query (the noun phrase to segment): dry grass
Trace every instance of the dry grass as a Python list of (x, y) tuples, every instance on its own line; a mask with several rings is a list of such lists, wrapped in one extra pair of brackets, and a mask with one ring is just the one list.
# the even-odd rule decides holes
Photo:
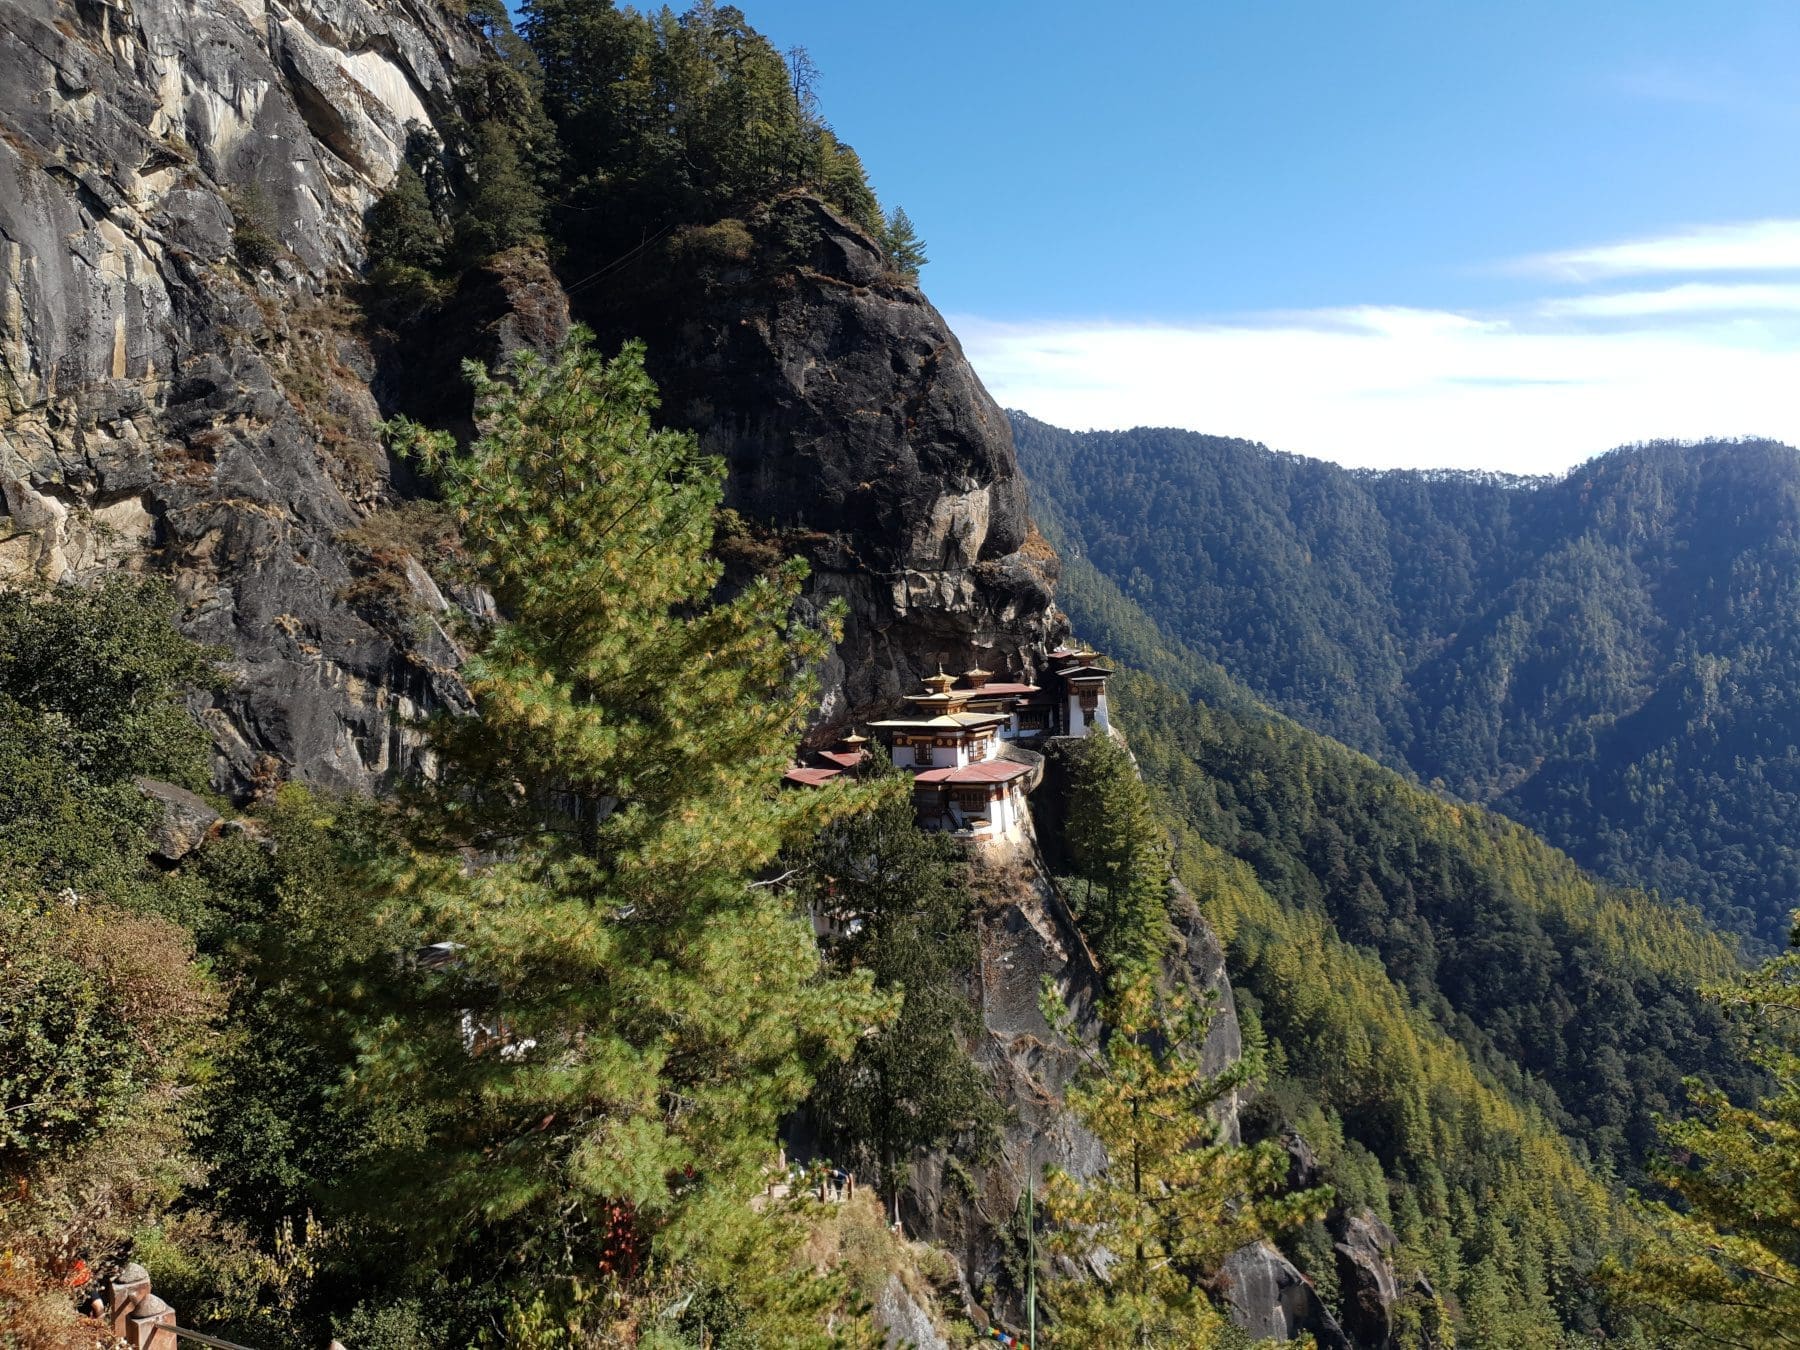
[[(909, 1240), (889, 1228), (877, 1196), (870, 1190), (860, 1190), (844, 1203), (817, 1206), (801, 1256), (820, 1271), (833, 1271), (845, 1280), (849, 1297), (857, 1303), (874, 1305), (891, 1280), (896, 1278), (920, 1306), (939, 1313), (956, 1280), (950, 1259), (938, 1249)], [(935, 1318), (943, 1328), (944, 1319), (939, 1314)]]
[(79, 1314), (74, 1304), (80, 1289), (69, 1284), (80, 1276), (55, 1277), (28, 1257), (9, 1252), (0, 1252), (0, 1344), (11, 1350), (100, 1350), (118, 1345), (104, 1324)]
[(1058, 556), (1050, 543), (1039, 530), (1035, 522), (1031, 522), (1026, 537), (1018, 551), (1025, 557), (1041, 563), (1058, 561)]

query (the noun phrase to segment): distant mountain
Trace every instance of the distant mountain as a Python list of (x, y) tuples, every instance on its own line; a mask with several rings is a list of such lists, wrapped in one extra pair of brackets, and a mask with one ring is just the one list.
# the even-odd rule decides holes
[[(1691, 912), (1597, 881), (1523, 828), (1488, 810), (1449, 802), (1263, 705), (1220, 668), (1158, 634), (1153, 620), (1085, 559), (1067, 558), (1059, 593), (1083, 635), (1119, 658), (1113, 708), (1177, 841), (1177, 873), (1224, 944), (1245, 1040), (1266, 1046), (1273, 1079), (1243, 1117), (1252, 1134), (1296, 1130), (1339, 1195), (1339, 1209), (1283, 1244), (1348, 1329), (1362, 1304), (1332, 1255), (1346, 1216), (1367, 1208), (1396, 1231), (1402, 1292), (1418, 1274), (1448, 1300), (1460, 1344), (1501, 1347), (1555, 1344), (1567, 1332), (1629, 1340), (1630, 1328), (1600, 1302), (1588, 1277), (1598, 1259), (1630, 1239), (1616, 1183), (1640, 1186), (1657, 1116), (1684, 1110), (1683, 1077), (1696, 1074), (1745, 1096), (1754, 1077), (1735, 1057), (1722, 1013), (1695, 992), (1734, 969), (1732, 950)], [(1428, 1316), (1427, 1304), (1407, 1294), (1393, 1317)]]
[[(1692, 901), (1723, 926), (1778, 941), (1800, 893), (1800, 451), (1772, 442), (1660, 443), (1613, 451), (1558, 479), (1444, 472), (1355, 472), (1241, 441), (1170, 429), (1069, 433), (1014, 413), (1014, 431), (1038, 516), (1069, 557), (1085, 560), (1155, 621), (1161, 639), (1220, 666), (1278, 709), (1455, 796), (1497, 807), (1602, 874)], [(1069, 598), (1078, 627), (1091, 619)]]

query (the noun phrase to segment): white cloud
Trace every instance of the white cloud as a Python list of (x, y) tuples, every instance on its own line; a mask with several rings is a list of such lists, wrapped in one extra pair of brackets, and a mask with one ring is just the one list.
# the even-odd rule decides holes
[(1537, 308), (1541, 314), (1552, 316), (1600, 318), (1621, 318), (1684, 314), (1800, 313), (1800, 283), (1732, 284), (1690, 282), (1657, 290), (1579, 295), (1545, 301)]
[(1775, 303), (1695, 318), (1715, 306), (1691, 295), (1661, 302), (1602, 296), (1578, 298), (1599, 308), (1564, 310), (1571, 315), (1646, 316), (1646, 323), (1600, 328), (1552, 318), (1497, 318), (1433, 310), (1368, 307), (1173, 325), (1078, 321), (1014, 325), (964, 317), (954, 323), (978, 372), (1002, 404), (1065, 427), (1177, 426), (1239, 437), (1356, 466), (1476, 467), (1528, 472), (1555, 472), (1616, 445), (1634, 440), (1760, 434), (1800, 443), (1800, 321)]
[(1520, 260), (1513, 268), (1528, 273), (1582, 282), (1610, 276), (1757, 271), (1800, 271), (1800, 220), (1779, 219), (1731, 224), (1699, 226), (1657, 236), (1537, 255)]

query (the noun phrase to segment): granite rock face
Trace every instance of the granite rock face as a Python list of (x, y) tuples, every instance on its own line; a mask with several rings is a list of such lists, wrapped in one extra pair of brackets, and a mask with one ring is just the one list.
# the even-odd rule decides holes
[(812, 562), (814, 604), (840, 597), (848, 607), (846, 634), (825, 674), (824, 721), (839, 722), (891, 704), (939, 665), (954, 672), (977, 662), (996, 672), (1031, 672), (1067, 629), (1052, 603), (1057, 560), (1031, 524), (1008, 421), (968, 363), (954, 335), (914, 282), (889, 271), (875, 242), (816, 198), (796, 193), (746, 219), (688, 232), (577, 296), (577, 310), (610, 344), (634, 335), (647, 340), (651, 370), (662, 388), (664, 420), (697, 431), (703, 447), (729, 463), (728, 505)]
[[(1039, 1003), (1039, 990), (1047, 980), (1072, 1014), (1072, 1034), (1091, 1045), (1101, 1032), (1095, 1009), (1106, 987), (1097, 962), (1033, 844), (989, 857), (975, 871), (980, 902), (979, 957), (969, 991), (982, 1025), (973, 1055), (1012, 1114), (989, 1161), (974, 1167), (938, 1154), (917, 1160), (902, 1215), (910, 1230), (949, 1250), (958, 1260), (977, 1325), (985, 1317), (1017, 1325), (1022, 1319), (1022, 1301), (1011, 1270), (1021, 1266), (1009, 1229), (1023, 1202), (1027, 1180), (1052, 1166), (1081, 1178), (1107, 1167), (1106, 1150), (1064, 1107), (1064, 1093), (1083, 1063), (1082, 1049), (1048, 1024)], [(1220, 945), (1183, 890), (1176, 886), (1172, 901), (1178, 945), (1165, 965), (1165, 978), (1197, 1000), (1214, 999), (1216, 1012), (1197, 1065), (1208, 1076), (1224, 1070), (1242, 1054), (1241, 1035)], [(1228, 1139), (1238, 1140), (1237, 1101), (1220, 1102), (1215, 1122)], [(1268, 1322), (1274, 1311), (1259, 1308), (1255, 1315)]]
[(239, 0), (214, 6), (121, 0), (0, 0), (0, 509), (0, 580), (83, 578), (111, 568), (163, 571), (176, 581), (189, 632), (228, 651), (234, 686), (203, 711), (216, 739), (215, 779), (238, 796), (287, 773), (335, 788), (365, 788), (399, 767), (411, 749), (404, 714), (460, 700), (455, 648), (436, 618), (446, 602), (418, 568), (399, 580), (412, 595), (405, 632), (355, 602), (359, 558), (339, 538), (388, 498), (388, 466), (376, 433), (375, 362), (340, 289), (360, 262), (363, 213), (400, 164), (408, 137), (448, 121), (457, 66), (479, 55), (476, 33), (444, 7), (421, 0)]
[(1402, 1298), (1393, 1263), (1400, 1244), (1393, 1230), (1367, 1209), (1335, 1216), (1332, 1225), (1344, 1326), (1358, 1346), (1371, 1350), (1386, 1350), (1395, 1345), (1395, 1310)]
[[(474, 271), (433, 323), (374, 342), (348, 295), (361, 263), (362, 217), (418, 138), (454, 138), (456, 72), (484, 53), (474, 28), (432, 0), (250, 0), (211, 6), (117, 1), (0, 0), (0, 517), (0, 579), (86, 577), (111, 568), (160, 569), (177, 580), (190, 632), (230, 651), (237, 682), (206, 711), (219, 748), (215, 778), (240, 797), (285, 774), (336, 788), (370, 788), (407, 765), (412, 714), (462, 702), (442, 593), (416, 565), (396, 573), (405, 604), (369, 605), (366, 559), (341, 538), (395, 498), (394, 476), (375, 429), (383, 415), (405, 410), (466, 433), (469, 406), (458, 363), (555, 342), (568, 328), (568, 297), (542, 260), (515, 253)], [(798, 194), (752, 218), (689, 233), (580, 295), (584, 315), (607, 339), (646, 338), (666, 417), (730, 461), (729, 502), (777, 546), (812, 559), (809, 605), (847, 604), (845, 637), (827, 667), (821, 723), (835, 723), (890, 702), (938, 664), (1028, 672), (1064, 630), (1051, 602), (1056, 560), (1031, 528), (1007, 422), (916, 285), (887, 272), (876, 244), (817, 200)]]
[(927, 1310), (906, 1287), (897, 1275), (891, 1275), (872, 1309), (873, 1320), (883, 1336), (885, 1350), (949, 1350), (949, 1346)]
[(1257, 1340), (1291, 1341), (1309, 1333), (1321, 1350), (1357, 1350), (1320, 1298), (1309, 1281), (1274, 1245), (1266, 1241), (1241, 1248), (1230, 1257), (1214, 1282), (1236, 1325)]

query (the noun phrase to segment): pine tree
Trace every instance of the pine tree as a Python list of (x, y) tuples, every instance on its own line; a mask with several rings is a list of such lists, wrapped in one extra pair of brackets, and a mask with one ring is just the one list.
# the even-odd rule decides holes
[(367, 250), (372, 267), (406, 267), (429, 271), (442, 265), (444, 258), (443, 228), (434, 212), (422, 176), (410, 165), (403, 165), (378, 201), (370, 209), (367, 219)]
[(925, 245), (904, 208), (897, 206), (886, 216), (883, 226), (881, 242), (894, 269), (906, 277), (916, 280), (920, 269), (929, 262), (925, 249)]
[(958, 982), (977, 958), (966, 859), (953, 839), (917, 828), (908, 779), (877, 751), (860, 794), (875, 798), (872, 805), (825, 831), (803, 857), (802, 893), (813, 908), (840, 916), (848, 931), (832, 948), (839, 969), (872, 972), (877, 989), (904, 992), (898, 1016), (877, 1033), (862, 1038), (852, 1058), (823, 1072), (811, 1105), (829, 1147), (845, 1162), (876, 1165), (880, 1188), (890, 1197), (903, 1185), (908, 1155), (956, 1140), (966, 1151), (979, 1152), (990, 1141), (1001, 1110), (963, 1043), (980, 1025)]
[[(655, 392), (638, 343), (603, 361), (579, 329), (550, 360), (518, 354), (501, 380), (471, 366), (483, 434), (463, 453), (446, 437), (401, 424), (396, 438), (433, 472), (503, 620), (479, 634), (464, 673), (480, 716), (440, 718), (429, 733), (441, 774), (416, 805), (408, 848), (373, 868), (381, 919), (441, 956), (416, 972), (412, 996), (366, 1030), (359, 1075), (366, 1090), (420, 1101), (429, 1124), (388, 1151), (370, 1194), (401, 1188), (427, 1260), (485, 1242), (568, 1320), (612, 1316), (654, 1290), (659, 1300), (728, 1287), (740, 1325), (776, 1344), (810, 1344), (831, 1294), (796, 1265), (778, 1219), (749, 1209), (781, 1117), (806, 1095), (815, 1065), (842, 1053), (885, 1012), (867, 977), (824, 979), (810, 928), (755, 873), (834, 815), (840, 796), (775, 791), (826, 637), (789, 624), (805, 567), (796, 561), (724, 601), (714, 597), (722, 569), (709, 555), (723, 472), (686, 434), (651, 429)], [(580, 1301), (597, 1283), (609, 1296), (595, 1305)]]
[[(1043, 1192), (1044, 1212), (1053, 1225), (1047, 1244), (1062, 1257), (1104, 1270), (1098, 1278), (1069, 1277), (1052, 1286), (1048, 1300), (1056, 1319), (1050, 1344), (1088, 1348), (1139, 1346), (1204, 1347), (1218, 1344), (1227, 1322), (1208, 1300), (1203, 1281), (1230, 1252), (1267, 1234), (1322, 1216), (1331, 1194), (1324, 1189), (1275, 1196), (1288, 1164), (1279, 1143), (1242, 1146), (1228, 1141), (1209, 1113), (1216, 1103), (1249, 1080), (1253, 1067), (1242, 1061), (1219, 1075), (1205, 1076), (1195, 1061), (1195, 1048), (1203, 1043), (1212, 1008), (1179, 995), (1157, 993), (1148, 973), (1119, 985), (1105, 1009), (1107, 1037), (1067, 1093), (1067, 1105), (1107, 1150), (1107, 1169), (1083, 1180), (1054, 1169)], [(1068, 1018), (1048, 984), (1044, 992), (1045, 1014), (1067, 1032)]]
[(520, 151), (520, 134), (503, 122), (484, 122), (474, 130), (473, 184), (467, 208), (457, 222), (458, 243), (464, 257), (472, 261), (536, 240), (543, 229), (544, 202)]
[(1078, 919), (1103, 963), (1112, 971), (1143, 969), (1160, 958), (1168, 933), (1166, 900), (1169, 850), (1168, 834), (1129, 756), (1117, 742), (1103, 735), (1082, 742), (1074, 765), (1067, 837), (1077, 878), (1083, 883), (1078, 894)]
[[(1734, 1104), (1724, 1093), (1695, 1082), (1688, 1085), (1695, 1114), (1663, 1126), (1664, 1141), (1673, 1154), (1655, 1168), (1656, 1177), (1679, 1198), (1680, 1208), (1659, 1202), (1639, 1206), (1653, 1233), (1629, 1261), (1609, 1258), (1600, 1275), (1614, 1297), (1680, 1339), (1757, 1349), (1796, 1345), (1800, 1323), (1800, 950), (1777, 957), (1713, 996), (1743, 1025), (1749, 1058), (1768, 1072), (1773, 1087), (1755, 1109)], [(1797, 912), (1793, 945), (1800, 949), (1800, 916)]]

